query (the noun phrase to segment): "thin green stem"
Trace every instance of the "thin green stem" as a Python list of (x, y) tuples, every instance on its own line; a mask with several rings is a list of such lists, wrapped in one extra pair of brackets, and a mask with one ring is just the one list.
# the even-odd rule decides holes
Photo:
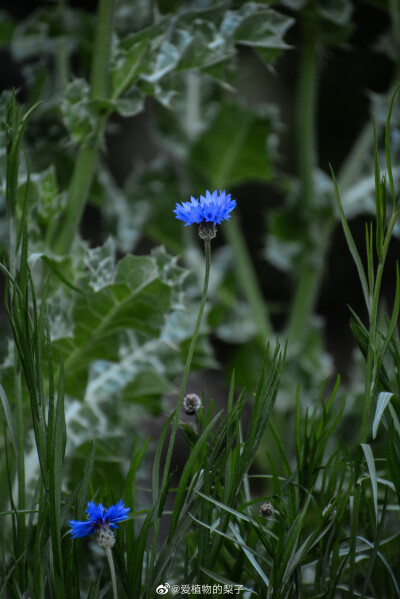
[(196, 345), (201, 323), (206, 301), (209, 279), (211, 260), (211, 240), (204, 240), (205, 254), (205, 271), (203, 289), (200, 306), (194, 331), (189, 348), (187, 356), (179, 394), (175, 412), (175, 416), (173, 422), (171, 436), (169, 442), (164, 468), (162, 483), (163, 488), (167, 479), (172, 456), (173, 447), (175, 442), (178, 427), (180, 411), (182, 404), (187, 382)]
[[(101, 116), (98, 120), (96, 136), (91, 145), (86, 145), (80, 148), (76, 161), (69, 190), (66, 210), (61, 223), (61, 228), (53, 242), (54, 250), (60, 254), (67, 253), (70, 249), (86, 203), (94, 174), (103, 133), (107, 117)], [(106, 99), (108, 91), (109, 71), (109, 57), (110, 53), (114, 6), (115, 0), (100, 0), (92, 59), (90, 83), (90, 100)]]
[(56, 239), (53, 241), (54, 249), (58, 254), (63, 254), (68, 252), (72, 244), (76, 230), (79, 224), (92, 182), (96, 166), (98, 154), (98, 149), (90, 146), (85, 146), (79, 150), (68, 193), (68, 202), (64, 220), (61, 229), (57, 234)]
[[(314, 16), (305, 14), (303, 18), (303, 51), (301, 61), (298, 97), (298, 118), (297, 151), (299, 176), (302, 187), (302, 210), (308, 220), (311, 212), (315, 207), (315, 197), (313, 179), (316, 163), (316, 127), (318, 70), (317, 65), (317, 24)], [(306, 247), (303, 253), (295, 296), (287, 329), (287, 335), (290, 341), (300, 341), (304, 334), (316, 301), (322, 263), (318, 258), (322, 253), (319, 245), (315, 243), (316, 233), (320, 226), (319, 222), (310, 222), (309, 239), (312, 244), (310, 259), (310, 248)], [(321, 235), (317, 236), (321, 239)]]
[(117, 589), (116, 578), (115, 569), (112, 554), (111, 548), (109, 547), (105, 547), (104, 549), (105, 551), (109, 566), (110, 570), (112, 584), (113, 594), (113, 599), (118, 599)]
[(298, 170), (302, 188), (303, 205), (307, 208), (314, 208), (314, 193), (313, 176), (316, 163), (316, 126), (317, 104), (317, 33), (315, 17), (305, 15), (302, 22), (303, 36), (303, 51), (301, 60), (298, 99), (298, 108), (297, 123), (298, 127), (297, 140), (297, 152)]
[[(203, 289), (198, 315), (188, 352), (178, 398), (174, 416), (172, 423), (172, 429), (169, 441), (160, 491), (160, 498), (163, 493), (167, 483), (172, 456), (173, 449), (177, 433), (179, 420), (180, 411), (182, 406), (184, 395), (193, 357), (201, 324), (205, 306), (209, 281), (210, 268), (211, 262), (211, 240), (204, 240), (205, 254), (205, 269)], [(153, 562), (149, 568), (153, 567), (154, 562), (160, 524), (160, 514), (155, 522), (154, 527), (152, 554), (152, 558)]]

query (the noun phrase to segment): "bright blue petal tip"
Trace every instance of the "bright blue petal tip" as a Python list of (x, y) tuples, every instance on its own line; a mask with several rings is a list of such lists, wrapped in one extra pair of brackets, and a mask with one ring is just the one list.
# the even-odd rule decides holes
[(198, 200), (192, 197), (190, 202), (177, 203), (174, 212), (177, 219), (182, 220), (186, 226), (196, 223), (207, 222), (212, 223), (215, 225), (220, 224), (222, 221), (230, 219), (230, 214), (236, 205), (236, 200), (231, 200), (231, 194), (226, 195), (225, 191), (220, 191), (219, 196), (217, 190), (211, 192), (207, 190), (205, 196), (201, 196)]

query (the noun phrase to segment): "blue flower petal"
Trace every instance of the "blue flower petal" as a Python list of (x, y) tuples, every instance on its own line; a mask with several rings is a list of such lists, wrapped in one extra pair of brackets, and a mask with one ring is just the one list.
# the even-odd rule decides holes
[(231, 194), (226, 195), (225, 191), (220, 191), (220, 195), (215, 189), (211, 194), (207, 189), (205, 196), (200, 196), (199, 201), (192, 197), (190, 202), (177, 203), (174, 211), (177, 219), (184, 221), (186, 227), (194, 223), (209, 222), (215, 224), (220, 224), (222, 221), (230, 219), (230, 214), (236, 205), (236, 200), (231, 200)]
[(119, 522), (126, 519), (129, 512), (131, 508), (125, 508), (122, 499), (117, 504), (108, 508), (104, 516), (105, 521), (111, 525), (112, 527), (112, 523)]
[(88, 535), (92, 535), (96, 528), (94, 524), (90, 521), (78, 521), (70, 520), (69, 523), (71, 527), (70, 533), (72, 534), (72, 538), (78, 538), (83, 537)]
[(86, 513), (88, 514), (88, 519), (85, 521), (79, 521), (71, 520), (69, 523), (71, 527), (70, 534), (72, 534), (72, 538), (77, 538), (92, 535), (94, 531), (103, 528), (119, 528), (115, 523), (126, 519), (131, 509), (126, 507), (121, 499), (117, 504), (106, 509), (101, 503), (97, 505), (93, 502), (88, 502)]
[(97, 505), (92, 502), (88, 502), (88, 506), (86, 512), (91, 520), (95, 522), (99, 522), (104, 520), (103, 519), (105, 509), (101, 503)]

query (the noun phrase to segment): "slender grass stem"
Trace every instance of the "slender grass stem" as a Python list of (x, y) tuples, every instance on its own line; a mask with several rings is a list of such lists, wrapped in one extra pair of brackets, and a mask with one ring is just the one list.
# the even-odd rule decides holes
[[(63, 216), (61, 228), (53, 243), (55, 251), (61, 254), (68, 252), (72, 244), (77, 229), (88, 197), (94, 174), (103, 133), (107, 117), (101, 116), (98, 121), (96, 137), (92, 144), (81, 147), (76, 160), (69, 190), (66, 210)], [(95, 38), (92, 61), (90, 83), (90, 99), (95, 100), (107, 98), (109, 74), (109, 60), (115, 0), (100, 0), (99, 5)]]
[[(365, 386), (365, 399), (363, 409), (361, 435), (361, 444), (366, 443), (368, 438), (368, 431), (370, 424), (371, 406), (379, 375), (379, 365), (378, 331), (377, 327), (379, 303), (382, 279), (387, 253), (395, 224), (399, 214), (400, 208), (395, 200), (394, 189), (392, 188), (394, 205), (393, 212), (383, 242), (381, 252), (378, 252), (379, 258), (375, 277), (370, 284), (369, 323), (369, 338), (367, 358), (367, 366)], [(357, 484), (362, 460), (362, 453), (359, 448), (354, 469), (354, 499), (352, 519), (352, 530), (349, 565), (349, 589), (348, 596), (353, 598), (354, 594), (356, 551), (356, 539), (358, 526), (361, 495), (361, 487)], [(389, 173), (390, 173), (390, 152), (387, 156)]]
[[(26, 521), (24, 512), (26, 503), (25, 480), (25, 432), (21, 374), (19, 366), (20, 365), (17, 348), (14, 342), (13, 354), (14, 358), (14, 382), (16, 425), (17, 451), (16, 457), (17, 461), (18, 501), (17, 528), (18, 550), (18, 557), (24, 554), (25, 548)], [(13, 208), (8, 215), (9, 243), (9, 270), (11, 275), (15, 280), (17, 264), (17, 237), (15, 207), (15, 203), (13, 203)], [(24, 560), (17, 565), (20, 574), (20, 578), (23, 584), (25, 583)], [(14, 168), (18, 169), (18, 165)], [(14, 289), (11, 285), (10, 289)]]
[(113, 594), (113, 599), (118, 599), (115, 569), (112, 554), (111, 548), (110, 547), (104, 547), (110, 570), (112, 584)]
[(399, 209), (395, 208), (388, 226), (382, 250), (382, 255), (377, 267), (375, 282), (370, 310), (369, 341), (367, 360), (367, 372), (365, 390), (365, 399), (363, 413), (361, 436), (361, 443), (367, 443), (368, 429), (370, 417), (371, 405), (376, 379), (378, 375), (377, 366), (380, 356), (376, 356), (377, 342), (377, 327), (379, 300), (384, 266), (391, 237), (393, 229), (399, 213)]
[(25, 484), (25, 432), (23, 410), (22, 383), (21, 378), (21, 373), (18, 367), (18, 352), (14, 344), (14, 385), (16, 404), (17, 437), (18, 451), (17, 457), (18, 471), (17, 475), (18, 483), (18, 534), (20, 546), (20, 551), (23, 552), (25, 548), (25, 507), (26, 503)]

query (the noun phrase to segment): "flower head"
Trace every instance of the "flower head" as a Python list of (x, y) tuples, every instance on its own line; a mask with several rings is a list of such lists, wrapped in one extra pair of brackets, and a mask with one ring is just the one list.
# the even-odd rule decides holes
[(176, 218), (185, 222), (185, 226), (191, 225), (195, 223), (211, 223), (214, 225), (220, 224), (222, 221), (230, 219), (230, 214), (236, 205), (236, 200), (231, 200), (231, 194), (226, 195), (225, 191), (220, 191), (219, 196), (216, 189), (212, 194), (207, 189), (205, 197), (201, 195), (199, 201), (192, 196), (190, 202), (177, 203), (174, 211)]
[(119, 528), (115, 523), (125, 520), (131, 508), (125, 508), (123, 501), (121, 499), (116, 505), (106, 508), (101, 504), (96, 505), (94, 502), (88, 502), (88, 506), (86, 512), (88, 515), (87, 521), (79, 521), (71, 520), (69, 523), (71, 527), (70, 534), (72, 534), (72, 538), (77, 538), (92, 535), (95, 531), (99, 532), (105, 529), (109, 530)]
[(197, 394), (191, 393), (185, 396), (183, 400), (183, 406), (185, 413), (189, 415), (193, 415), (202, 407), (202, 403), (200, 398)]

